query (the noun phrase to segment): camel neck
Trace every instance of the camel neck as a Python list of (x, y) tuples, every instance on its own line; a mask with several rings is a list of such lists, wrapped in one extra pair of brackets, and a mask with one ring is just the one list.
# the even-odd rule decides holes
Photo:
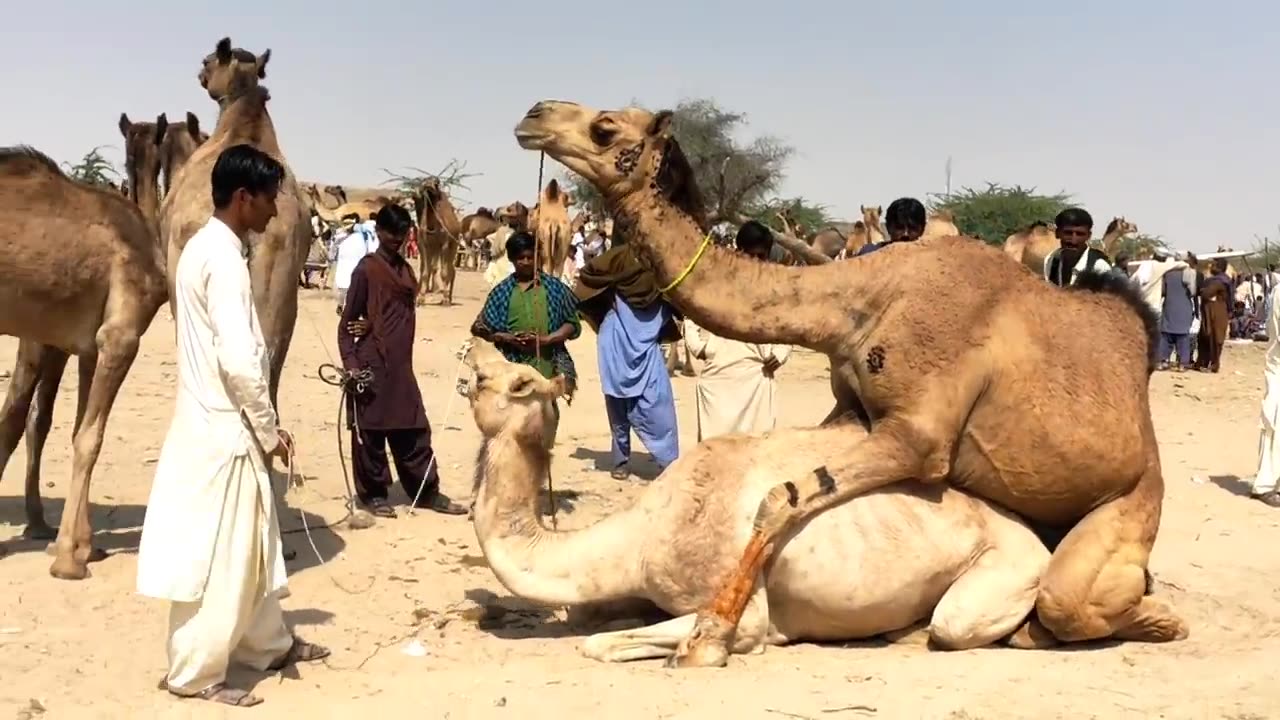
[(858, 285), (881, 284), (868, 273), (860, 273), (849, 263), (835, 263), (803, 269), (762, 262), (719, 246), (709, 246), (695, 265), (685, 274), (706, 236), (693, 219), (660, 197), (638, 193), (618, 201), (616, 219), (622, 224), (621, 233), (647, 258), (662, 288), (683, 277), (666, 295), (687, 318), (716, 335), (744, 342), (799, 345), (829, 354), (857, 337), (859, 321), (869, 313), (878, 293)]
[(550, 605), (566, 605), (636, 596), (641, 590), (638, 568), (619, 559), (639, 555), (634, 551), (646, 531), (646, 523), (634, 509), (618, 512), (584, 529), (556, 532), (545, 527), (539, 514), (541, 480), (547, 476), (549, 452), (539, 446), (523, 446), (501, 435), (486, 441), (476, 471), (482, 474), (475, 505), (474, 526), (485, 558), (500, 582), (516, 596)]
[(130, 179), (133, 198), (147, 219), (152, 222), (158, 222), (160, 199), (156, 172), (145, 169)]

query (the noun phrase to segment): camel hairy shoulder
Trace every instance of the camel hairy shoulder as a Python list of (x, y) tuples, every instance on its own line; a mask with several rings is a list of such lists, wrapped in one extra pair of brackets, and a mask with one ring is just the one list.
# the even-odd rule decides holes
[[(581, 647), (587, 657), (612, 662), (671, 656), (694, 627), (695, 611), (715, 596), (717, 577), (732, 571), (751, 532), (756, 508), (781, 476), (802, 474), (816, 461), (833, 460), (867, 442), (868, 432), (860, 426), (783, 430), (759, 436), (735, 435), (707, 440), (683, 455), (641, 494), (632, 506), (579, 530), (556, 532), (540, 522), (539, 493), (550, 462), (546, 441), (553, 401), (565, 388), (560, 378), (547, 380), (527, 366), (508, 362), (489, 345), (477, 342), (470, 355), (475, 371), (469, 389), (474, 418), (484, 438), (476, 470), (475, 531), (485, 557), (502, 584), (519, 597), (548, 605), (595, 606), (648, 601), (675, 618), (655, 625), (589, 636)], [(967, 649), (992, 644), (1012, 634), (1031, 612), (1049, 552), (1022, 521), (988, 503), (948, 487), (905, 481), (851, 500), (780, 538), (771, 566), (763, 571), (727, 652), (748, 653), (795, 641), (845, 641), (887, 634), (909, 634), (923, 621), (932, 644), (945, 649)]]
[(1066, 643), (1105, 638), (1160, 642), (1187, 637), (1187, 625), (1163, 600), (1145, 594), (1147, 567), (1159, 527), (1165, 487), (1147, 392), (1153, 365), (1157, 320), (1130, 283), (1110, 273), (1084, 273), (1074, 288), (1055, 287), (985, 243), (964, 237), (939, 237), (891, 245), (847, 262), (800, 269), (764, 263), (712, 245), (693, 263), (707, 233), (706, 216), (691, 168), (672, 133), (672, 114), (632, 108), (604, 112), (570, 102), (544, 101), (533, 106), (515, 128), (516, 139), (524, 149), (543, 151), (597, 187), (627, 236), (662, 286), (677, 282), (666, 296), (685, 316), (716, 335), (748, 342), (801, 345), (833, 358), (833, 385), (846, 392), (871, 434), (857, 448), (775, 486), (760, 504), (738, 567), (723, 579), (715, 599), (703, 606), (680, 666), (717, 663), (751, 596), (754, 581), (788, 531), (854, 497), (907, 479), (950, 484), (1011, 510), (1035, 525), (1065, 531), (1039, 586), (1032, 625)]
[(178, 174), (161, 207), (160, 238), (166, 249), (170, 292), (174, 270), (187, 241), (212, 217), (211, 173), (216, 160), (225, 149), (241, 143), (249, 144), (282, 162), (287, 172), (276, 197), (277, 213), (260, 236), (251, 238), (249, 266), (253, 295), (269, 356), (271, 400), (277, 406), (280, 377), (297, 319), (297, 281), (311, 246), (312, 230), (298, 184), (281, 148), (267, 106), (270, 95), (258, 82), (265, 77), (270, 49), (259, 55), (232, 46), (229, 38), (223, 38), (203, 61), (198, 81), (220, 108), (217, 124), (208, 140), (195, 149), (183, 171)]
[[(70, 354), (79, 359), (79, 390), (73, 433), (72, 476), (56, 540), (50, 574), (61, 579), (82, 579), (88, 575), (87, 563), (104, 556), (92, 547), (89, 501), (90, 479), (101, 449), (107, 417), (138, 350), (140, 340), (166, 298), (164, 254), (152, 223), (137, 204), (114, 189), (95, 187), (69, 179), (50, 158), (28, 147), (0, 148), (0, 216), (3, 220), (5, 253), (0, 254), (0, 334), (20, 338), (17, 364), (0, 413), (0, 473), (26, 430), (27, 439), (26, 520), (25, 536), (47, 540), (54, 535), (45, 521), (39, 487), (39, 467), (60, 379)], [(154, 144), (155, 126), (140, 132), (139, 141)], [(122, 117), (121, 131), (134, 126)]]

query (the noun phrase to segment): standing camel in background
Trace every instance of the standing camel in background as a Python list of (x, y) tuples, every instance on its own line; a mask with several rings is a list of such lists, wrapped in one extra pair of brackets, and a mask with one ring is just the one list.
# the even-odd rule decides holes
[(155, 222), (158, 216), (160, 200), (159, 179), (162, 163), (162, 146), (169, 126), (165, 113), (161, 113), (154, 123), (148, 122), (132, 123), (126, 113), (121, 113), (118, 125), (125, 142), (126, 173), (129, 185), (129, 197), (138, 204), (149, 221)]
[[(29, 148), (0, 148), (0, 214), (5, 252), (0, 254), (0, 334), (20, 337), (17, 364), (0, 413), (0, 474), (25, 430), (27, 434), (26, 538), (49, 539), (54, 535), (44, 518), (39, 486), (39, 463), (52, 420), (52, 408), (65, 365), (72, 354), (79, 357), (79, 380), (71, 477), (49, 573), (60, 579), (82, 579), (88, 575), (87, 563), (105, 556), (92, 547), (92, 529), (89, 516), (90, 482), (112, 405), (137, 353), (140, 340), (166, 297), (164, 254), (153, 225), (137, 204), (111, 188), (100, 188), (70, 180), (48, 156)], [(154, 147), (153, 129), (125, 137)]]
[(438, 270), (442, 296), (441, 305), (447, 306), (452, 304), (456, 269), (454, 264), (462, 232), (462, 225), (450, 200), (437, 177), (426, 177), (411, 196), (416, 211), (418, 226), (419, 266), (419, 285), (418, 304), (424, 304), (426, 295), (436, 290), (436, 274)]
[[(831, 356), (852, 376), (857, 416), (871, 432), (857, 449), (774, 486), (760, 504), (736, 570), (719, 582), (714, 599), (700, 608), (694, 628), (674, 656), (676, 665), (723, 665), (733, 634), (782, 538), (833, 507), (904, 480), (954, 484), (1045, 529), (1065, 530), (1038, 588), (1034, 616), (1013, 635), (1020, 647), (1100, 639), (1163, 642), (1187, 638), (1188, 624), (1164, 602), (1146, 594), (1146, 570), (1159, 527), (1165, 488), (1147, 391), (1159, 324), (1133, 284), (1111, 273), (1084, 273), (1079, 285), (1062, 289), (1027, 273), (993, 247), (958, 236), (891, 245), (858, 261), (801, 269), (760, 262), (712, 245), (701, 251), (708, 228), (694, 174), (672, 133), (673, 114), (631, 108), (603, 112), (568, 102), (542, 101), (529, 110), (514, 131), (524, 149), (546, 152), (599, 189), (634, 248), (676, 308), (711, 333), (740, 341), (800, 345)], [(1081, 429), (1105, 425), (1106, 434)]]
[(172, 293), (173, 274), (182, 251), (191, 236), (207, 223), (212, 214), (211, 171), (219, 155), (227, 148), (245, 142), (281, 161), (287, 172), (276, 199), (277, 213), (260, 236), (250, 240), (251, 253), (249, 267), (255, 305), (266, 344), (270, 368), (269, 382), (271, 399), (277, 410), (280, 377), (296, 323), (298, 282), (311, 243), (312, 231), (295, 177), (281, 149), (268, 108), (269, 92), (258, 83), (265, 76), (271, 50), (258, 55), (232, 46), (229, 38), (223, 38), (202, 62), (199, 83), (220, 106), (219, 117), (212, 136), (194, 151), (185, 169), (179, 173), (161, 208), (160, 235), (166, 249), (169, 284)]
[(548, 274), (563, 278), (565, 264), (570, 252), (571, 235), (568, 210), (573, 201), (571, 195), (562, 189), (558, 181), (553, 178), (547, 184), (542, 191), (537, 205), (532, 212), (530, 220), (538, 248), (538, 259), (541, 270)]

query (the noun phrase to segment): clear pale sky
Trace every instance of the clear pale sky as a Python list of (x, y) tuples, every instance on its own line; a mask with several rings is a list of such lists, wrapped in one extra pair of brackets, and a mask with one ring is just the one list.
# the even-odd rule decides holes
[(12, 102), (3, 117), (1, 144), (28, 143), (60, 160), (74, 160), (95, 145), (109, 144), (108, 157), (120, 161), (119, 112), (138, 122), (163, 112), (178, 121), (191, 109), (211, 131), (217, 108), (195, 81), (200, 61), (225, 34), (246, 50), (273, 50), (268, 70), (272, 114), (286, 155), (301, 179), (372, 186), (387, 178), (378, 168), (439, 168), (451, 157), (463, 158), (478, 176), (461, 202), (472, 207), (533, 198), (538, 156), (518, 149), (511, 129), (533, 102), (551, 97), (616, 108), (635, 98), (655, 109), (685, 97), (714, 96), (725, 108), (747, 112), (750, 132), (775, 134), (798, 148), (782, 192), (826, 203), (838, 217), (855, 215), (859, 206), (943, 190), (946, 157), (953, 156), (952, 187), (997, 182), (1072, 192), (1101, 225), (1120, 213), (1180, 248), (1251, 247), (1255, 233), (1278, 240), (1276, 194), (1280, 187), (1279, 6), (1236, 2), (1109, 2), (1033, 3), (1008, 1), (855, 3), (741, 0), (722, 12), (709, 2), (510, 2), (506, 0), (372, 4), (285, 0), (257, 3), (50, 1), (24, 4), (20, 26), (0, 42), (0, 83)]

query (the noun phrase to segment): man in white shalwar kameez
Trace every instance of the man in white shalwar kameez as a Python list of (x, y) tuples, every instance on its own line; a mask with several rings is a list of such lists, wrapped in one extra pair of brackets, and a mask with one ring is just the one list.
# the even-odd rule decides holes
[[(698, 430), (697, 441), (731, 433), (762, 433), (776, 428), (777, 409), (775, 372), (790, 358), (791, 346), (748, 343), (716, 336), (687, 319), (684, 323), (684, 341), (689, 354), (705, 362), (696, 387)], [(770, 231), (759, 223), (746, 223), (739, 231), (735, 243), (739, 251), (763, 261), (768, 261), (773, 243)]]
[(287, 593), (285, 568), (267, 464), (267, 454), (288, 463), (292, 440), (280, 427), (268, 391), (268, 364), (264, 341), (252, 299), (244, 238), (252, 231), (261, 233), (276, 212), (275, 197), (285, 172), (279, 162), (246, 144), (224, 150), (212, 170), (213, 218), (189, 240), (176, 267), (174, 301), (177, 330), (178, 390), (174, 416), (160, 455), (140, 540), (137, 587), (140, 594), (170, 601), (167, 688), (173, 694), (240, 706), (256, 705), (261, 699), (224, 684), (231, 660), (259, 670), (278, 669), (294, 662), (315, 660), (328, 655), (327, 649), (296, 639), (285, 624), (279, 599)]
[(1280, 449), (1277, 445), (1276, 427), (1280, 422), (1280, 301), (1280, 286), (1271, 290), (1266, 328), (1269, 343), (1264, 362), (1264, 396), (1261, 406), (1258, 468), (1251, 485), (1251, 496), (1272, 507), (1280, 508), (1280, 492), (1276, 489), (1280, 476)]

